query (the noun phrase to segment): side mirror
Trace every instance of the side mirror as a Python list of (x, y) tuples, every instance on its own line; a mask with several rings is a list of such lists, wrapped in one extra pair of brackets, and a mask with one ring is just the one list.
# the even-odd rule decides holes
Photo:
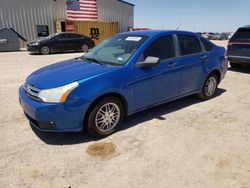
[(145, 60), (144, 62), (139, 62), (137, 63), (137, 67), (141, 68), (145, 68), (152, 67), (160, 65), (160, 58), (156, 57), (148, 56)]

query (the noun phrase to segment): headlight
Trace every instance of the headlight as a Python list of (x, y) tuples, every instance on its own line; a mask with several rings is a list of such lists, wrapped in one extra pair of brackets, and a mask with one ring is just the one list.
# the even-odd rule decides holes
[(54, 103), (61, 103), (65, 102), (68, 96), (75, 88), (79, 86), (78, 82), (73, 82), (73, 83), (63, 86), (57, 88), (42, 90), (39, 92), (38, 96), (43, 102)]
[(35, 46), (39, 45), (39, 42), (34, 42), (36, 43), (32, 43), (29, 45)]

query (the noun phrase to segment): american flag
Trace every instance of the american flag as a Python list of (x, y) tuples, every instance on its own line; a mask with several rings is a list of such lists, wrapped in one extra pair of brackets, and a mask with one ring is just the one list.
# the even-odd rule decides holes
[(68, 20), (96, 20), (98, 19), (97, 8), (97, 4), (96, 0), (68, 0), (66, 1), (67, 9), (67, 16)]

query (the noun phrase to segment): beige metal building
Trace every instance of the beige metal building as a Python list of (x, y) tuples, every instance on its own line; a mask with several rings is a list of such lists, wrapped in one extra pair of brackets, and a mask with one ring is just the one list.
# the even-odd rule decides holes
[[(13, 28), (25, 38), (29, 41), (41, 37), (45, 36), (60, 30), (57, 29), (61, 27), (67, 19), (66, 14), (66, 0), (0, 0), (0, 29), (5, 28)], [(99, 29), (100, 26), (100, 34), (101, 34), (99, 42), (102, 39), (117, 32), (123, 32), (127, 31), (129, 27), (133, 27), (134, 23), (134, 5), (130, 3), (120, 0), (97, 0), (98, 22), (92, 22), (93, 28), (82, 26), (84, 25), (83, 21), (74, 25), (76, 31), (85, 34), (91, 33), (85, 29)], [(22, 42), (22, 47), (25, 47), (25, 43)], [(106, 26), (108, 22), (109, 26)], [(61, 31), (65, 31), (62, 28)], [(78, 28), (82, 28), (81, 30)], [(110, 30), (106, 29), (110, 28)]]

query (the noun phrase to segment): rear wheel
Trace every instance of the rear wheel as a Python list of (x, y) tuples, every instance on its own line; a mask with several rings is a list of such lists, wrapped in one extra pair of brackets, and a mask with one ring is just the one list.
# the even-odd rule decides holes
[(90, 112), (87, 118), (86, 125), (87, 130), (91, 135), (99, 137), (104, 137), (108, 136), (112, 134), (118, 130), (118, 128), (122, 122), (124, 115), (124, 110), (122, 102), (116, 98), (110, 97), (108, 97), (103, 99), (94, 106)]
[(40, 52), (42, 55), (46, 55), (50, 54), (50, 48), (47, 46), (42, 46), (40, 50)]
[(206, 100), (211, 99), (214, 95), (217, 89), (218, 85), (218, 78), (216, 74), (210, 74), (206, 80), (202, 90), (200, 94), (198, 94), (198, 97), (204, 100)]
[(238, 63), (232, 62), (230, 62), (230, 66), (233, 68), (238, 68), (242, 67), (242, 65)]
[(81, 51), (85, 53), (87, 53), (89, 50), (89, 46), (87, 44), (83, 44), (81, 47)]

